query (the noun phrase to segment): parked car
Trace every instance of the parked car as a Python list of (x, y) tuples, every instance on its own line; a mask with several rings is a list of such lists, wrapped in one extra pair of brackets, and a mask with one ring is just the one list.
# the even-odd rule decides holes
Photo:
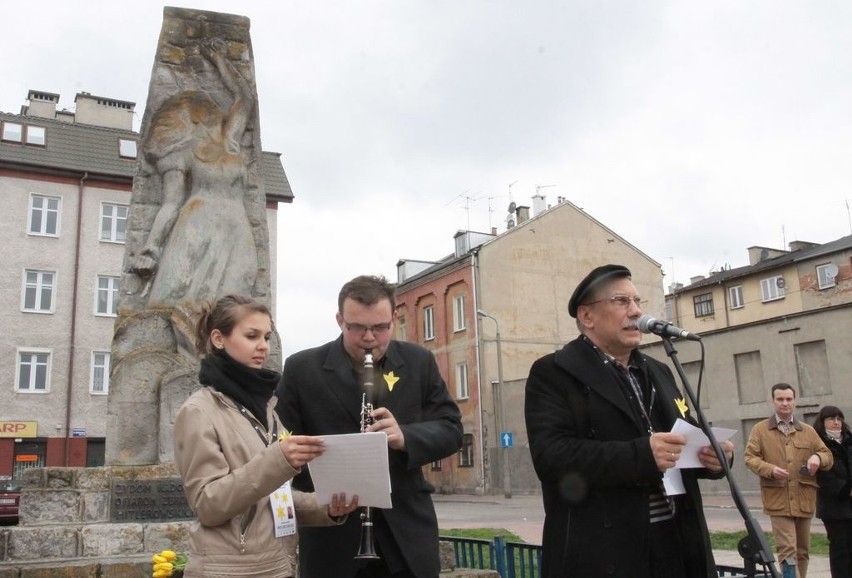
[(21, 493), (21, 486), (15, 482), (7, 479), (5, 480), (0, 479), (0, 525), (17, 524), (18, 522), (20, 497)]

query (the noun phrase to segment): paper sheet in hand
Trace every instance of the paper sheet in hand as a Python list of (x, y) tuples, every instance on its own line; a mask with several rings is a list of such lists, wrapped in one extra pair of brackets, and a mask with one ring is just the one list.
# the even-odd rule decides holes
[(359, 505), (391, 509), (390, 484), (387, 443), (387, 434), (380, 432), (362, 433), (320, 436), (325, 440), (326, 451), (320, 456), (309, 462), (308, 466), (314, 485), (318, 504), (329, 504), (333, 494), (345, 492), (348, 500), (356, 493), (359, 497)]
[[(698, 458), (699, 451), (702, 447), (710, 445), (709, 439), (700, 428), (696, 427), (682, 419), (678, 418), (671, 432), (685, 435), (687, 439), (686, 445), (674, 467), (680, 469), (703, 467)], [(720, 443), (729, 439), (736, 433), (736, 430), (724, 428), (712, 427), (713, 434), (716, 439)]]

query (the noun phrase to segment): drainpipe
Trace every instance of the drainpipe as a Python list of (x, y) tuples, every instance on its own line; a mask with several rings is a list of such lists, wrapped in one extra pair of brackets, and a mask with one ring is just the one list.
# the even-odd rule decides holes
[(477, 377), (476, 381), (478, 410), (476, 414), (479, 421), (478, 427), (479, 435), (479, 451), (480, 458), (479, 462), (480, 474), (480, 479), (482, 483), (483, 492), (488, 491), (484, 465), (484, 445), (482, 408), (481, 385), (482, 376), (481, 365), (481, 349), (482, 343), (479, 331), (479, 322), (478, 315), (474, 312), (478, 311), (479, 305), (479, 298), (478, 275), (479, 269), (478, 250), (471, 251), (471, 263), (473, 287), (472, 288), (475, 336), (476, 346), (476, 359)]
[(69, 341), (69, 353), (67, 375), (65, 424), (65, 440), (64, 467), (70, 466), (71, 411), (72, 403), (74, 361), (76, 350), (76, 323), (77, 301), (79, 280), (80, 250), (82, 235), (83, 198), (85, 182), (89, 177), (87, 170), (79, 180), (79, 189), (76, 228), (73, 281), (72, 290), (71, 319)]

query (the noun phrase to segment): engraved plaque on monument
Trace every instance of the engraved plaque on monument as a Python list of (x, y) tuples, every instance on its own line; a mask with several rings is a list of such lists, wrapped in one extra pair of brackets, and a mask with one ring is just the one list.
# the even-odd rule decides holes
[(110, 522), (168, 522), (178, 520), (194, 519), (194, 514), (187, 502), (180, 481), (169, 479), (127, 480), (113, 480), (110, 489), (111, 511)]

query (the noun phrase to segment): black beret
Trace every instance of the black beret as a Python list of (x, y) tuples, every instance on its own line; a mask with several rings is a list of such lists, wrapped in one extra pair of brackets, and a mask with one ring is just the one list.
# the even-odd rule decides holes
[(608, 264), (594, 269), (577, 285), (569, 301), (568, 310), (571, 317), (576, 317), (578, 307), (599, 284), (610, 279), (617, 278), (630, 277), (631, 273), (629, 269), (622, 265)]

